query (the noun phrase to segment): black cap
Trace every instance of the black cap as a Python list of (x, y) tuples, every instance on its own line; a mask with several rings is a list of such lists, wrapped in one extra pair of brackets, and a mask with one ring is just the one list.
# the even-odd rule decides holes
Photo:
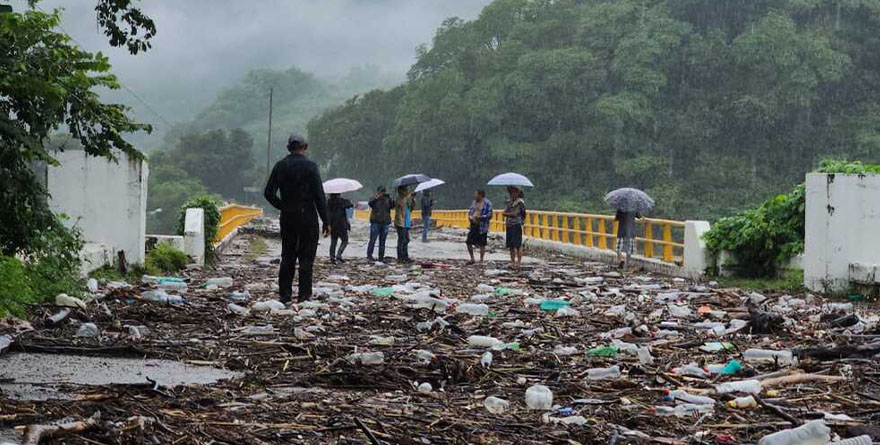
[(380, 186), (377, 188), (377, 192), (380, 193), (384, 193), (386, 192), (386, 188), (384, 186)]
[(287, 147), (289, 150), (296, 149), (305, 145), (306, 145), (306, 140), (302, 135), (296, 134), (292, 134), (288, 139), (288, 143)]

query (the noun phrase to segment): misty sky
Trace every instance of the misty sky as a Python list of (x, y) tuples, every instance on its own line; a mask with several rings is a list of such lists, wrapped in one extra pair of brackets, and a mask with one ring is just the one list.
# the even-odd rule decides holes
[[(62, 27), (90, 51), (101, 51), (110, 56), (114, 72), (120, 80), (171, 121), (187, 119), (209, 102), (219, 89), (231, 85), (251, 69), (260, 68), (284, 69), (293, 65), (322, 76), (342, 76), (352, 67), (371, 64), (403, 76), (414, 60), (415, 46), (429, 42), (444, 18), (455, 16), (467, 19), (475, 18), (490, 0), (151, 0), (141, 2), (141, 8), (154, 19), (159, 32), (149, 52), (132, 56), (124, 50), (111, 48), (95, 25), (94, 0), (45, 0), (38, 5), (46, 11), (64, 6)], [(115, 93), (107, 97), (133, 105), (138, 117), (160, 126), (160, 122), (126, 93)]]

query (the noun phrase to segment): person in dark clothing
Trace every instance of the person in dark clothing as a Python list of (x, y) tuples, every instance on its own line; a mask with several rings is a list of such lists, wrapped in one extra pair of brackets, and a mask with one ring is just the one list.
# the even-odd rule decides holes
[(370, 220), (370, 237), (367, 252), (367, 257), (370, 261), (374, 261), (373, 254), (377, 238), (379, 242), (379, 261), (385, 261), (385, 251), (386, 241), (391, 220), (390, 211), (395, 205), (394, 201), (387, 195), (385, 187), (381, 186), (377, 188), (377, 194), (369, 200), (369, 205), (371, 209)]
[(640, 213), (632, 212), (628, 212), (617, 210), (615, 217), (615, 221), (618, 225), (617, 232), (617, 253), (619, 266), (622, 270), (628, 266), (635, 249), (635, 218), (641, 218)]
[(428, 242), (428, 234), (430, 229), (432, 209), (435, 203), (432, 192), (429, 189), (422, 192), (420, 205), (422, 213), (421, 215), (423, 224), (422, 231), (422, 242)]
[[(338, 194), (331, 194), (327, 204), (330, 223), (330, 232), (331, 240), (329, 253), (332, 264), (341, 263), (345, 262), (341, 256), (348, 243), (348, 235), (351, 228), (346, 211), (353, 206), (352, 202), (343, 198)], [(339, 247), (338, 251), (336, 250), (337, 242), (339, 242)]]
[(329, 234), (327, 204), (319, 171), (317, 165), (306, 157), (308, 145), (302, 136), (292, 135), (288, 141), (289, 155), (276, 163), (267, 182), (264, 192), (265, 197), (270, 204), (281, 211), (280, 220), (282, 243), (281, 262), (279, 272), (279, 286), (280, 302), (289, 303), (292, 295), (292, 286), (297, 260), (300, 268), (298, 301), (308, 300), (312, 295), (312, 272), (319, 238), (318, 225), (319, 217), (323, 227), (323, 232), (325, 237)]

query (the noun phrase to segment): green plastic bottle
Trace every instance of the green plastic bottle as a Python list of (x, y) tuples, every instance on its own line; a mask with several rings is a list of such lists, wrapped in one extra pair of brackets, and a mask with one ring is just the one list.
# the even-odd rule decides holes
[(588, 350), (588, 356), (597, 357), (616, 357), (618, 353), (618, 348), (614, 346), (602, 346), (604, 347), (599, 347)]
[(560, 309), (564, 307), (570, 307), (570, 302), (563, 300), (543, 300), (540, 305), (540, 309), (546, 311), (555, 311)]

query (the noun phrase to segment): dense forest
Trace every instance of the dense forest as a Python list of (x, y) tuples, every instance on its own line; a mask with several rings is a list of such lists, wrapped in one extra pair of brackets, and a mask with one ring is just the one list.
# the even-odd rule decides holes
[(825, 157), (877, 160), (880, 147), (880, 0), (495, 0), (473, 21), (447, 19), (437, 31), (431, 46), (421, 48), (404, 85), (359, 96), (309, 122), (308, 133), (314, 154), (330, 176), (349, 176), (375, 186), (403, 173), (420, 172), (449, 181), (441, 196), (445, 206), (464, 206), (474, 189), (496, 173), (513, 170), (529, 175), (538, 186), (528, 195), (532, 207), (589, 211), (602, 210), (603, 193), (622, 185), (645, 188), (657, 201), (656, 215), (685, 218), (715, 219), (759, 202), (802, 181), (803, 175)]
[(242, 201), (256, 198), (245, 194), (244, 187), (261, 186), (266, 176), (269, 89), (273, 89), (273, 126), (272, 151), (269, 156), (272, 163), (286, 155), (286, 140), (291, 132), (304, 133), (307, 122), (315, 116), (360, 92), (397, 83), (395, 78), (374, 66), (353, 68), (348, 75), (338, 79), (323, 79), (293, 67), (285, 71), (267, 70), (254, 70), (236, 85), (219, 93), (215, 101), (203, 110), (191, 121), (174, 126), (165, 136), (163, 149), (149, 153), (151, 173), (149, 184), (148, 207), (151, 211), (147, 227), (153, 233), (173, 233), (177, 223), (177, 209), (190, 198), (207, 193), (218, 195), (226, 199)]

